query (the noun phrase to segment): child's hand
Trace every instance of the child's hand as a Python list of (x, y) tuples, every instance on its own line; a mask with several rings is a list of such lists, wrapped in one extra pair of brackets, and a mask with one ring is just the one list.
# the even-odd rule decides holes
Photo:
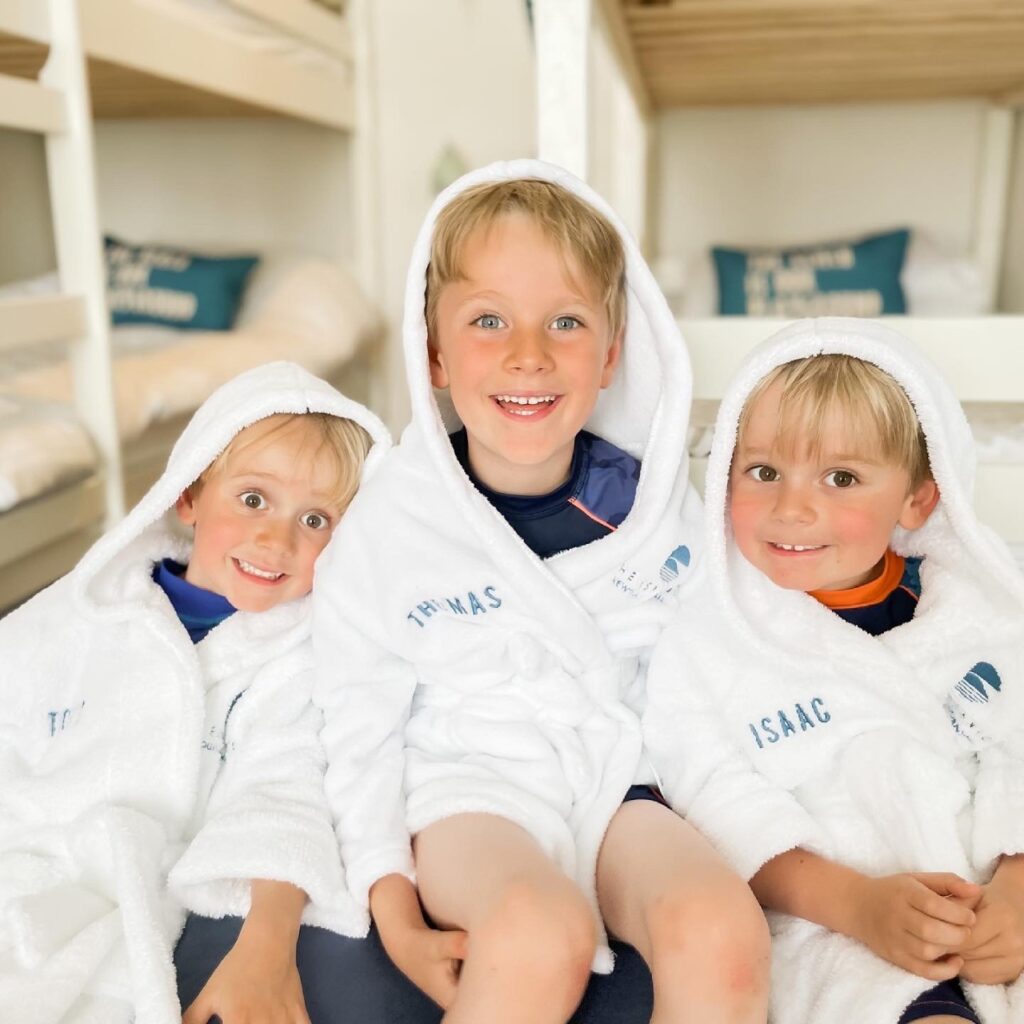
[(1024, 969), (1024, 870), (1020, 856), (1003, 861), (990, 883), (982, 887), (982, 894), (976, 908), (977, 922), (967, 942), (959, 951), (964, 961), (960, 974), (965, 980), (981, 984), (1003, 984), (1015, 981)]
[(936, 982), (953, 978), (960, 973), (963, 963), (960, 951), (970, 941), (976, 915), (971, 908), (981, 894), (981, 887), (950, 873), (906, 873), (874, 878), (863, 878), (857, 887), (855, 903), (852, 907), (851, 935), (881, 957), (912, 973)]
[(182, 1018), (182, 1024), (207, 1024), (211, 1016), (217, 1015), (224, 1024), (309, 1024), (301, 983), (294, 956), (294, 945), (289, 953), (282, 953), (279, 943), (267, 946), (255, 941), (248, 942), (241, 936), (235, 945), (223, 959)]
[(397, 932), (381, 937), (388, 955), (405, 976), (443, 1009), (447, 1009), (454, 1000), (461, 963), (466, 957), (467, 934), (462, 931), (442, 931), (424, 926), (403, 928)]

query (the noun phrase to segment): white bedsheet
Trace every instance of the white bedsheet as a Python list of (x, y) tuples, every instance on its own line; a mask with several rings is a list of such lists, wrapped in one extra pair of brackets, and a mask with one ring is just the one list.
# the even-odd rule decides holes
[[(252, 296), (243, 307), (236, 330), (221, 332), (182, 331), (168, 328), (132, 326), (112, 329), (117, 416), (122, 441), (132, 441), (153, 424), (193, 411), (218, 386), (249, 367), (286, 358), (323, 377), (346, 363), (379, 330), (379, 318), (352, 278), (329, 262), (309, 260), (274, 269), (268, 282), (254, 281)], [(40, 363), (38, 348), (30, 361), (6, 360), (0, 380), (0, 512), (88, 473), (96, 463), (96, 452), (87, 432), (70, 412), (71, 376), (67, 360), (50, 358)]]

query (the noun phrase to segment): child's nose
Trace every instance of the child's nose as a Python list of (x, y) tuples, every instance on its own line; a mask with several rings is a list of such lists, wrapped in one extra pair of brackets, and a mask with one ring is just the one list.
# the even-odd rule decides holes
[(294, 533), (293, 524), (290, 520), (266, 518), (262, 521), (256, 539), (259, 545), (270, 550), (286, 552), (291, 551), (294, 545)]
[(813, 521), (816, 514), (811, 497), (806, 488), (783, 482), (776, 492), (776, 499), (773, 511), (774, 517), (777, 521), (800, 523)]
[(516, 329), (512, 334), (506, 362), (508, 368), (524, 372), (534, 372), (551, 368), (552, 363), (546, 337), (543, 331), (527, 327)]

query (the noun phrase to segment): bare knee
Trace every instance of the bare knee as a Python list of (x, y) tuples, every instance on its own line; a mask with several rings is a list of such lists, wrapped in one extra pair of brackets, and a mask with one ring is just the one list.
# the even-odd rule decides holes
[(567, 878), (563, 883), (552, 885), (520, 880), (510, 882), (494, 902), (489, 912), (470, 933), (469, 956), (473, 958), (475, 954), (487, 961), (490, 968), (508, 975), (518, 984), (529, 985), (550, 993), (552, 1003), (563, 1003), (566, 1016), (575, 1008), (587, 984), (596, 946), (595, 920), (582, 895)]
[(738, 997), (759, 995), (767, 991), (770, 957), (770, 939), (766, 920), (750, 889), (739, 877), (723, 873), (697, 891), (683, 883), (654, 901), (647, 910), (646, 922), (655, 973), (668, 972), (692, 984), (696, 978), (704, 985), (713, 985), (723, 993)]

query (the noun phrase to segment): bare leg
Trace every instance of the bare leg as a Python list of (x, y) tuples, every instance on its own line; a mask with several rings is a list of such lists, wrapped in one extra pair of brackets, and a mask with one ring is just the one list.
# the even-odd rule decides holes
[(606, 924), (615, 936), (635, 946), (650, 966), (654, 987), (654, 1012), (651, 1024), (703, 1024), (766, 1024), (770, 958), (769, 935), (765, 918), (748, 886), (731, 870), (709, 844), (693, 827), (660, 803), (640, 800), (623, 804), (612, 819), (601, 850), (598, 865), (598, 894)]
[(468, 953), (461, 972), (455, 1000), (443, 1019), (448, 1024), (565, 1024), (579, 1002), (587, 984), (596, 943), (594, 918), (583, 895), (525, 830), (503, 818), (485, 814), (460, 814), (433, 824), (416, 836), (415, 848), (420, 896), (430, 916), (439, 924), (468, 931)]

